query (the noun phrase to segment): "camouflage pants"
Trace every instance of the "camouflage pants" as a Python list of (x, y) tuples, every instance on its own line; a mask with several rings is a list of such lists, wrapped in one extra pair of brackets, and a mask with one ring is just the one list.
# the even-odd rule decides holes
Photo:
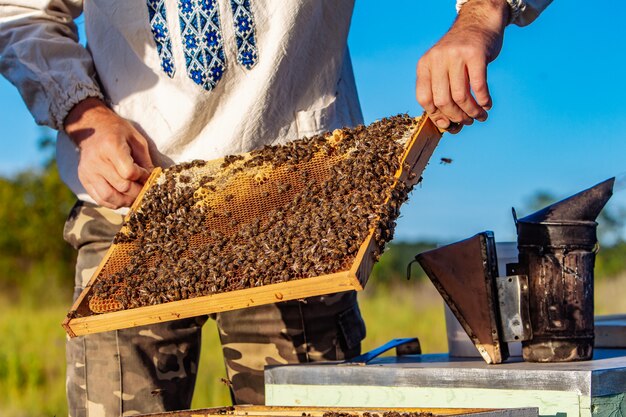
[[(202, 326), (208, 317), (199, 317), (74, 338), (67, 341), (67, 391), (70, 417), (122, 416), (190, 408), (198, 364)], [(212, 315), (217, 324), (234, 404), (264, 404), (263, 367), (269, 365), (347, 359), (360, 353), (360, 343), (365, 335), (365, 328), (359, 311), (354, 291), (338, 294), (251, 308)], [(111, 243), (113, 236), (121, 226), (123, 217), (110, 210), (80, 201), (73, 209), (65, 226), (64, 238), (78, 250), (74, 295), (75, 299), (86, 285)]]

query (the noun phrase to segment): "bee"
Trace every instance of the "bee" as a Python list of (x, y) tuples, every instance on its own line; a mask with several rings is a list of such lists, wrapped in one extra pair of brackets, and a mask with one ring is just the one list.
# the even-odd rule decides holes
[(440, 164), (447, 165), (452, 163), (453, 161), (453, 159), (451, 158), (444, 157), (440, 158)]
[(283, 183), (285, 184), (278, 184), (276, 189), (279, 194), (282, 194), (288, 191), (292, 188), (291, 184), (287, 183)]
[(229, 380), (225, 378), (220, 378), (220, 380), (223, 384), (232, 389), (232, 382)]

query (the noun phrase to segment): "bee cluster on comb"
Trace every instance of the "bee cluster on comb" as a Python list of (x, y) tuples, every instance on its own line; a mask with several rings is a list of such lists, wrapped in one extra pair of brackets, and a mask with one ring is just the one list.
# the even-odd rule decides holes
[[(281, 145), (269, 146), (245, 155), (226, 156), (219, 164), (197, 161), (176, 165), (163, 171), (128, 217), (125, 224), (115, 238), (114, 244), (124, 256), (121, 261), (107, 263), (92, 286), (89, 301), (91, 312), (98, 313), (158, 304), (247, 288), (330, 274), (349, 269), (366, 237), (374, 230), (375, 249), (374, 258), (378, 257), (393, 234), (400, 206), (407, 198), (412, 186), (397, 178), (407, 142), (420, 120), (404, 115), (379, 120), (366, 127), (346, 128)], [(415, 174), (410, 173), (408, 183), (415, 182)]]

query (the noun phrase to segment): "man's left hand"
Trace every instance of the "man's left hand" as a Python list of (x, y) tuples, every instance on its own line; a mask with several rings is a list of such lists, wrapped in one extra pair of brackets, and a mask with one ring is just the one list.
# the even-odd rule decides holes
[(419, 61), (417, 67), (416, 99), (438, 126), (452, 133), (460, 131), (463, 125), (470, 125), (475, 120), (483, 121), (487, 119), (487, 111), (493, 106), (487, 83), (487, 64), (495, 59), (501, 50), (505, 26), (509, 18), (509, 6), (505, 0), (471, 0), (463, 5), (455, 22), (450, 29)]

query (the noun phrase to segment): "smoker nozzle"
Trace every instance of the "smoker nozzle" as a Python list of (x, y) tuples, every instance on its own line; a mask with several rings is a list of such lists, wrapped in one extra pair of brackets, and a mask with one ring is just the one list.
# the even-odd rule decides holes
[(595, 221), (613, 193), (613, 188), (615, 181), (615, 176), (592, 187), (542, 209), (517, 221), (523, 223), (553, 223), (587, 221)]

